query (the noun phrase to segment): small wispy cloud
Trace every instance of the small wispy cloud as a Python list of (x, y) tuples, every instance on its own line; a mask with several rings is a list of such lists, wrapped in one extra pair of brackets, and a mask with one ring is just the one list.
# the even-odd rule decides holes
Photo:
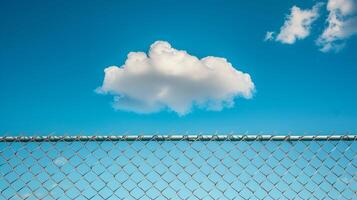
[(276, 37), (276, 41), (278, 41), (285, 44), (293, 44), (299, 39), (303, 39), (310, 35), (310, 30), (313, 23), (319, 16), (319, 11), (320, 7), (324, 4), (320, 3), (315, 4), (312, 9), (302, 9), (294, 5), (291, 9), (291, 13), (287, 16), (285, 21), (283, 25), (280, 29), (280, 31)]
[[(320, 51), (325, 52), (333, 51), (337, 52), (345, 46), (347, 39), (354, 35), (357, 35), (357, 0), (328, 0), (326, 6), (328, 13), (326, 21), (327, 25), (316, 41), (316, 45), (320, 47)], [(307, 38), (310, 34), (312, 25), (319, 16), (319, 12), (324, 3), (318, 2), (310, 9), (302, 9), (296, 6), (291, 7), (291, 13), (287, 16), (283, 26), (281, 27), (279, 32), (275, 38), (274, 32), (268, 31), (266, 33), (264, 41), (270, 41), (274, 40), (286, 44), (294, 44), (297, 40)]]
[(353, 35), (357, 34), (357, 26), (356, 5), (356, 1), (352, 0), (329, 0), (327, 5), (327, 9), (329, 13), (327, 20), (327, 26), (316, 42), (322, 52), (339, 51), (345, 44), (345, 40)]
[(265, 36), (264, 41), (270, 41), (274, 39), (274, 36), (275, 32), (271, 31), (267, 31)]
[(66, 164), (68, 161), (65, 157), (59, 157), (54, 160), (54, 164), (58, 166), (62, 166)]
[(114, 95), (114, 101), (113, 105), (115, 109), (135, 112), (140, 113), (150, 113), (168, 109), (182, 115), (189, 113), (194, 106), (198, 108), (217, 111), (234, 105), (234, 98), (241, 96), (245, 98), (251, 98), (255, 86), (249, 74), (241, 72), (234, 67), (224, 58), (210, 56), (200, 59), (182, 50), (178, 50), (172, 47), (168, 42), (162, 41), (158, 41), (152, 44), (148, 53), (142, 52), (130, 52), (124, 65), (120, 67), (112, 66), (105, 69), (105, 74), (103, 84), (96, 91), (97, 93)]

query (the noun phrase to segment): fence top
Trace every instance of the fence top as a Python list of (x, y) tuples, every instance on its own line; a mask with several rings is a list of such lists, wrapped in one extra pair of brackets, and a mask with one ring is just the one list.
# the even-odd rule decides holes
[(81, 142), (90, 141), (357, 141), (357, 135), (120, 135), (116, 136), (0, 136), (0, 142), (62, 142), (68, 142), (83, 141)]

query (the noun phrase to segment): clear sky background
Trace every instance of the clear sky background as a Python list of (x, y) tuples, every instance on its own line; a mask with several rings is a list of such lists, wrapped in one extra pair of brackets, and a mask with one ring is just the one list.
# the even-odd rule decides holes
[[(88, 134), (197, 133), (231, 132), (242, 133), (292, 133), (296, 134), (313, 133), (344, 133), (357, 131), (357, 37), (350, 37), (346, 42), (345, 47), (338, 52), (321, 52), (315, 42), (326, 26), (326, 6), (321, 7), (320, 16), (312, 25), (310, 36), (289, 45), (274, 41), (263, 41), (267, 31), (279, 31), (292, 6), (296, 5), (302, 9), (311, 9), (317, 1), (241, 1), (148, 1), (82, 1), (69, 2), (55, 1), (1, 1), (0, 6), (0, 135), (65, 133), (72, 134)], [(149, 114), (141, 114), (114, 110), (111, 105), (113, 97), (109, 95), (100, 95), (95, 92), (96, 88), (102, 85), (105, 68), (112, 65), (122, 66), (128, 53), (132, 51), (147, 51), (150, 45), (157, 40), (166, 40), (175, 48), (184, 50), (200, 58), (207, 56), (224, 57), (241, 71), (249, 73), (255, 85), (256, 90), (252, 99), (236, 98), (234, 108), (226, 108), (219, 112), (194, 109), (188, 115), (180, 116), (174, 112), (166, 111)]]

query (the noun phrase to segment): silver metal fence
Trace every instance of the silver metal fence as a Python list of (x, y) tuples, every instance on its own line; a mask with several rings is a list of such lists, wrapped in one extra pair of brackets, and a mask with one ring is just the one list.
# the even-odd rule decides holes
[(36, 137), (0, 137), (0, 199), (24, 199), (28, 200), (39, 199), (59, 200), (72, 199), (84, 200), (95, 199), (229, 199), (332, 199), (357, 199), (357, 135), (303, 136), (238, 135), (237, 135), (159, 135), (155, 136), (58, 136)]

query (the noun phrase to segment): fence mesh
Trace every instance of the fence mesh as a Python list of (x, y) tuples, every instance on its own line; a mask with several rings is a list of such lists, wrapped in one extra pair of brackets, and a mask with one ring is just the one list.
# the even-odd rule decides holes
[(357, 136), (240, 136), (236, 135), (220, 136), (199, 136), (131, 136), (71, 137), (0, 137), (0, 199), (24, 199), (29, 200), (38, 199), (55, 200), (75, 199), (79, 200), (100, 199), (285, 199), (339, 199), (356, 199), (357, 183), (356, 157), (357, 145)]

